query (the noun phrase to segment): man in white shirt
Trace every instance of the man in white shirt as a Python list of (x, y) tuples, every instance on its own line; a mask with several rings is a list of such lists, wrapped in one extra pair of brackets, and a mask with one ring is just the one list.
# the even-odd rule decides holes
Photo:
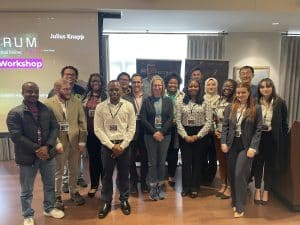
[(112, 177), (116, 163), (118, 170), (119, 186), (121, 206), (121, 209), (124, 215), (128, 215), (132, 212), (128, 202), (129, 194), (129, 174), (130, 152), (128, 147), (134, 136), (136, 127), (136, 115), (132, 104), (126, 100), (121, 99), (121, 88), (120, 84), (117, 80), (113, 80), (108, 83), (108, 92), (109, 98), (98, 105), (95, 112), (94, 123), (94, 128), (95, 134), (100, 140), (102, 144), (101, 155), (103, 167), (104, 175), (102, 179), (101, 202), (100, 209), (98, 215), (100, 219), (105, 218), (111, 208), (111, 204), (113, 192), (113, 186)]

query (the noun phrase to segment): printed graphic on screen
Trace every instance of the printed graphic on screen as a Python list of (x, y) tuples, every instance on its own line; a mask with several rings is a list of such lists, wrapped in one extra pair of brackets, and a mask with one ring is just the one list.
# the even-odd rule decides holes
[(168, 60), (150, 59), (136, 59), (136, 69), (137, 73), (141, 74), (143, 78), (146, 78), (147, 76), (147, 67), (149, 67), (149, 66), (156, 70), (156, 74), (160, 75), (163, 79), (168, 75), (172, 73), (175, 73), (179, 75), (180, 77), (181, 64), (181, 60)]
[(70, 64), (79, 70), (79, 84), (82, 80), (87, 81), (89, 74), (99, 72), (98, 47), (98, 36), (97, 13), (11, 13), (0, 13), (1, 24), (0, 39), (0, 96), (1, 100), (0, 105), (0, 132), (8, 131), (5, 123), (8, 110), (22, 103), (21, 87), (23, 83), (30, 81), (37, 83), (40, 89), (40, 99), (42, 102), (53, 87), (54, 82), (61, 77), (60, 72), (63, 67)]

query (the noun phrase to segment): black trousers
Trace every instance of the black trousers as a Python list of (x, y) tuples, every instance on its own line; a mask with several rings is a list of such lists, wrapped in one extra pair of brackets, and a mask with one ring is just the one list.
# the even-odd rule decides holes
[[(205, 157), (207, 153), (207, 148), (205, 148), (206, 136), (193, 143), (187, 143), (184, 139), (180, 138), (180, 142), (182, 161), (182, 188), (184, 192), (197, 192), (200, 186), (200, 182), (199, 182), (203, 172), (201, 166)], [(202, 127), (184, 127), (188, 135), (196, 135)]]
[(274, 157), (275, 142), (271, 131), (269, 132), (262, 132), (261, 141), (260, 140), (259, 150), (259, 154), (255, 156), (253, 164), (253, 168), (255, 180), (255, 188), (259, 189), (261, 188), (261, 184), (263, 173), (264, 175), (264, 190), (269, 191), (271, 190), (272, 186), (272, 181), (274, 178), (274, 160), (273, 155)]
[[(130, 157), (130, 182), (134, 183), (135, 185), (139, 180), (143, 183), (146, 183), (146, 179), (148, 171), (148, 167), (147, 152), (144, 141), (144, 139), (143, 135), (138, 135), (137, 139), (132, 141), (130, 145), (131, 156)], [(140, 175), (140, 179), (137, 171), (136, 162), (140, 160), (141, 166)]]
[(120, 195), (119, 199), (120, 201), (124, 201), (128, 200), (129, 196), (129, 171), (130, 153), (129, 148), (124, 149), (124, 152), (119, 157), (115, 158), (112, 157), (112, 150), (108, 149), (106, 146), (102, 145), (101, 153), (103, 168), (102, 188), (101, 191), (101, 200), (105, 202), (109, 202), (109, 204), (112, 200), (113, 190), (113, 174), (115, 166), (116, 164), (117, 166), (118, 174), (118, 178)]
[(231, 186), (232, 206), (236, 207), (238, 213), (244, 212), (247, 194), (247, 189), (248, 181), (250, 174), (252, 161), (253, 159), (247, 157), (247, 150), (249, 149), (244, 149), (241, 138), (236, 137), (234, 140), (232, 145), (227, 155), (229, 174)]
[(213, 182), (214, 179), (217, 171), (217, 164), (216, 149), (215, 145), (214, 134), (213, 133), (209, 133), (206, 137), (206, 142), (205, 147), (207, 148), (206, 153), (207, 151), (207, 155), (205, 156), (206, 160), (203, 160), (202, 165), (203, 175), (201, 181), (201, 183), (205, 183), (204, 184)]
[(171, 139), (168, 150), (167, 155), (168, 168), (168, 176), (171, 177), (175, 177), (176, 170), (177, 168), (178, 158), (178, 154), (179, 148), (177, 147), (175, 147), (175, 142), (178, 137), (176, 126), (173, 126), (171, 132)]
[(87, 138), (87, 140), (86, 145), (89, 156), (89, 169), (91, 184), (91, 188), (96, 189), (97, 189), (99, 185), (99, 181), (101, 178), (103, 174), (103, 168), (101, 158), (101, 149), (102, 145), (98, 138), (97, 138), (93, 132), (89, 132)]

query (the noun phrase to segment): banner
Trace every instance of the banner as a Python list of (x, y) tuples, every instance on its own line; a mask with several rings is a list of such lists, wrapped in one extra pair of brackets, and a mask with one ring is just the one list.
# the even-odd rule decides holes
[(136, 59), (136, 69), (137, 73), (141, 74), (143, 78), (146, 78), (147, 76), (147, 65), (150, 64), (154, 64), (156, 68), (157, 72), (157, 74), (161, 76), (164, 79), (168, 74), (175, 73), (179, 75), (180, 77), (181, 65), (181, 60), (169, 60), (151, 59)]
[(190, 59), (186, 59), (185, 62), (185, 86), (186, 86), (191, 77), (191, 75), (193, 68), (200, 68), (203, 77), (202, 80), (204, 85), (204, 82), (207, 78), (212, 77), (218, 80), (218, 93), (222, 92), (221, 91), (222, 86), (224, 82), (228, 77), (229, 61), (214, 60), (210, 60)]

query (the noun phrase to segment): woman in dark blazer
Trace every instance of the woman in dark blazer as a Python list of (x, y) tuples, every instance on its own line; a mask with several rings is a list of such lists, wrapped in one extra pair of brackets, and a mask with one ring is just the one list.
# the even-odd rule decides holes
[[(261, 140), (259, 148), (259, 154), (255, 156), (253, 166), (255, 181), (255, 191), (254, 202), (257, 204), (261, 204), (265, 205), (268, 201), (268, 194), (272, 187), (272, 181), (274, 178), (274, 172), (282, 168), (282, 163), (285, 158), (285, 138), (287, 135), (288, 130), (287, 115), (287, 107), (284, 101), (276, 94), (276, 90), (273, 81), (268, 78), (260, 80), (258, 87), (258, 104), (260, 104), (262, 109), (263, 123)], [(261, 189), (261, 183), (263, 173), (264, 175), (264, 187), (262, 192)]]
[(152, 95), (145, 99), (142, 105), (141, 112), (141, 120), (144, 127), (145, 136), (144, 134), (145, 145), (147, 150), (148, 162), (148, 173), (150, 188), (150, 199), (156, 201), (159, 199), (161, 200), (165, 198), (165, 193), (163, 189), (164, 180), (165, 174), (165, 163), (168, 149), (171, 138), (171, 129), (173, 122), (173, 105), (171, 101), (168, 97), (164, 97), (165, 89), (164, 83), (163, 79), (159, 76), (153, 76), (151, 83), (151, 91)]
[(247, 194), (247, 186), (251, 168), (252, 161), (254, 157), (258, 152), (261, 134), (262, 120), (261, 108), (259, 105), (255, 106), (250, 87), (248, 83), (238, 83), (236, 90), (236, 95), (232, 103), (225, 108), (221, 139), (221, 147), (223, 152), (227, 154), (228, 166), (232, 192), (232, 205), (234, 212), (234, 218), (242, 217), (244, 214), (245, 205)]

